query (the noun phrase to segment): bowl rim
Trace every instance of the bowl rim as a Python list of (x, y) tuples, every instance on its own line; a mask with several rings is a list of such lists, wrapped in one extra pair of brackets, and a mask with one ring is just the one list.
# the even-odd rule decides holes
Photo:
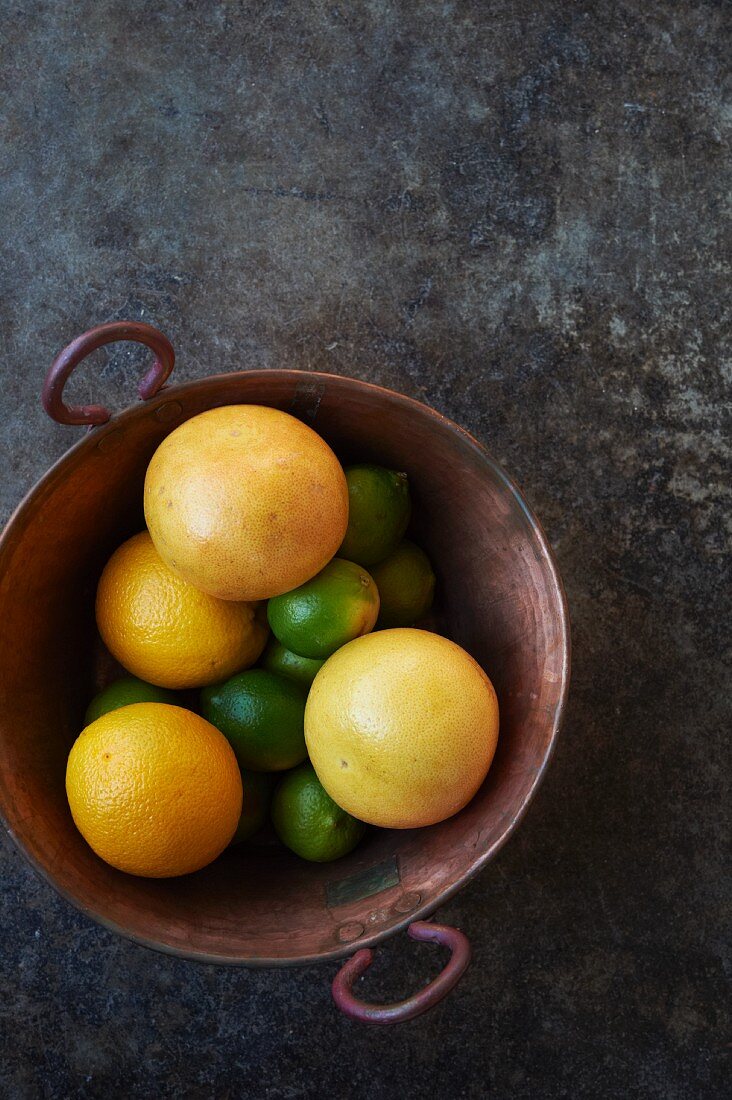
[(418, 906), (385, 929), (364, 936), (352, 943), (338, 944), (323, 952), (289, 958), (258, 956), (239, 958), (171, 945), (128, 930), (93, 907), (84, 904), (56, 881), (9, 825), (0, 799), (0, 818), (9, 837), (36, 873), (77, 910), (107, 930), (148, 949), (201, 964), (259, 968), (300, 966), (340, 960), (363, 948), (371, 948), (402, 931), (415, 921), (425, 920), (479, 874), (503, 847), (521, 822), (534, 798), (553, 756), (566, 709), (571, 673), (571, 639), (568, 601), (555, 556), (544, 529), (520, 488), (488, 450), (472, 433), (424, 402), (386, 387), (344, 374), (288, 368), (265, 368), (216, 374), (163, 388), (151, 399), (138, 401), (126, 407), (104, 424), (90, 428), (56, 460), (25, 494), (11, 513), (0, 534), (0, 574), (4, 556), (10, 552), (16, 528), (26, 510), (65, 470), (68, 464), (79, 460), (106, 436), (120, 429), (127, 422), (177, 399), (206, 389), (212, 384), (253, 379), (293, 381), (329, 381), (346, 382), (370, 394), (396, 402), (431, 419), (459, 437), (478, 455), (513, 497), (524, 514), (542, 549), (558, 599), (559, 621), (563, 652), (559, 698), (554, 710), (550, 742), (519, 809), (505, 824), (493, 844), (479, 855), (457, 881), (445, 887), (427, 903)]

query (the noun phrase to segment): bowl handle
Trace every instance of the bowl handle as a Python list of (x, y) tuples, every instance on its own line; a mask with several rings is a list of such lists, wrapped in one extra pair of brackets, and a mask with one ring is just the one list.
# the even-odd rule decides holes
[(142, 399), (149, 399), (159, 392), (173, 370), (175, 355), (172, 345), (166, 336), (153, 326), (142, 322), (116, 321), (94, 327), (78, 337), (65, 347), (55, 359), (47, 373), (42, 390), (42, 403), (48, 415), (59, 423), (91, 426), (105, 424), (111, 417), (110, 411), (102, 405), (70, 406), (63, 402), (63, 389), (68, 378), (77, 365), (88, 355), (99, 347), (117, 341), (130, 341), (144, 344), (153, 351), (155, 358), (152, 365), (139, 384), (138, 391)]
[(402, 1001), (389, 1004), (378, 1004), (368, 1003), (355, 997), (352, 988), (355, 981), (368, 969), (373, 959), (373, 952), (366, 948), (357, 951), (342, 967), (333, 981), (332, 992), (334, 1000), (339, 1009), (351, 1018), (360, 1022), (380, 1024), (395, 1023), (413, 1019), (435, 1006), (455, 987), (470, 963), (471, 949), (467, 937), (458, 929), (428, 922), (421, 921), (410, 924), (407, 932), (414, 940), (434, 942), (448, 947), (452, 954), (447, 965), (435, 979), (420, 991)]

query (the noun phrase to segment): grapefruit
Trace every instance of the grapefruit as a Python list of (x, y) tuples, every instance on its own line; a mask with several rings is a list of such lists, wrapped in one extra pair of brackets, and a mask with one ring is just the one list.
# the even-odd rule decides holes
[(499, 716), (497, 698), (490, 679), (470, 655), (457, 644), (437, 634), (412, 628), (397, 628), (370, 633), (348, 643), (330, 657), (315, 678), (306, 703), (305, 736), (310, 759), (325, 790), (340, 807), (358, 819), (381, 827), (408, 828), (430, 825), (455, 814), (470, 801), (482, 783), (492, 762), (498, 737)]
[(345, 475), (332, 449), (309, 427), (281, 410), (257, 405), (232, 405), (206, 411), (185, 422), (162, 441), (149, 464), (145, 480), (144, 503), (146, 521), (155, 546), (170, 569), (201, 590), (221, 599), (243, 601), (266, 599), (299, 586), (319, 572), (335, 554), (344, 537), (348, 521), (348, 490)]

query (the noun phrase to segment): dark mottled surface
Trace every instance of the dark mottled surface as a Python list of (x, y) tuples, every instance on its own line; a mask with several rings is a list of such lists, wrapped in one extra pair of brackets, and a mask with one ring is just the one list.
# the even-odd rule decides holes
[[(575, 662), (569, 718), (547, 781), (518, 834), (487, 871), (441, 911), (473, 937), (476, 961), (457, 994), (429, 1016), (396, 1032), (362, 1030), (334, 1013), (327, 988), (335, 967), (256, 973), (188, 965), (128, 945), (87, 922), (34, 877), (6, 838), (2, 845), (1, 1027), (3, 1096), (378, 1097), (650, 1097), (673, 1100), (722, 1095), (725, 1045), (723, 904), (724, 805), (730, 720), (724, 697), (729, 618), (729, 361), (724, 362), (728, 281), (724, 244), (728, 120), (721, 92), (729, 48), (722, 3), (384, 2), (17, 2), (0, 5), (1, 87), (2, 517), (77, 434), (47, 422), (37, 403), (42, 372), (57, 349), (89, 324), (126, 316), (158, 322), (177, 344), (179, 379), (268, 365), (315, 366), (367, 378), (424, 399), (478, 434), (525, 487), (557, 549), (573, 613)], [(88, 366), (72, 387), (75, 396), (128, 404), (143, 357), (124, 347)], [(411, 991), (437, 962), (401, 937), (382, 948), (367, 989), (390, 998)]]

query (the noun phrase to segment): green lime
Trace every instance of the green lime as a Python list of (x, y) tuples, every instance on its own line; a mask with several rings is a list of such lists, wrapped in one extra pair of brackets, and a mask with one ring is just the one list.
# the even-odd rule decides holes
[(249, 838), (258, 832), (266, 822), (275, 781), (275, 777), (270, 773), (249, 771), (243, 770), (241, 774), (243, 791), (243, 801), (241, 815), (237, 829), (230, 843), (237, 844)]
[(133, 676), (126, 676), (110, 684), (93, 698), (87, 708), (85, 716), (85, 726), (89, 724), (110, 711), (139, 702), (151, 702), (180, 705), (180, 700), (174, 692), (148, 683)]
[(305, 698), (303, 692), (290, 680), (263, 669), (251, 669), (235, 675), (224, 683), (204, 688), (200, 694), (202, 715), (226, 736), (233, 748), (241, 769), (262, 772), (287, 770), (300, 763), (307, 755), (304, 737), (304, 720)]
[(424, 551), (408, 540), (403, 540), (395, 552), (373, 569), (373, 575), (378, 587), (381, 602), (377, 625), (378, 629), (409, 626), (422, 617), (432, 605), (435, 583), (435, 576), (428, 558)]
[(405, 533), (410, 518), (411, 508), (407, 475), (373, 464), (359, 464), (345, 469), (349, 495), (349, 521), (345, 537), (338, 552), (338, 556), (368, 567), (382, 560), (394, 550)]
[(330, 797), (320, 783), (312, 765), (308, 762), (295, 769), (282, 779), (275, 792), (272, 805), (272, 819), (276, 832), (284, 844), (302, 858), (316, 862), (329, 862), (345, 855), (353, 849), (363, 836), (366, 826), (338, 806)]
[(286, 677), (296, 683), (307, 693), (317, 673), (325, 661), (301, 656), (289, 650), (274, 638), (269, 644), (262, 659), (262, 666), (272, 672)]
[(325, 659), (347, 642), (371, 631), (375, 624), (379, 608), (379, 594), (370, 574), (353, 562), (335, 557), (322, 571), (309, 581), (287, 593), (270, 599), (268, 605), (268, 620), (275, 636), (281, 644), (298, 655), (313, 659)]

